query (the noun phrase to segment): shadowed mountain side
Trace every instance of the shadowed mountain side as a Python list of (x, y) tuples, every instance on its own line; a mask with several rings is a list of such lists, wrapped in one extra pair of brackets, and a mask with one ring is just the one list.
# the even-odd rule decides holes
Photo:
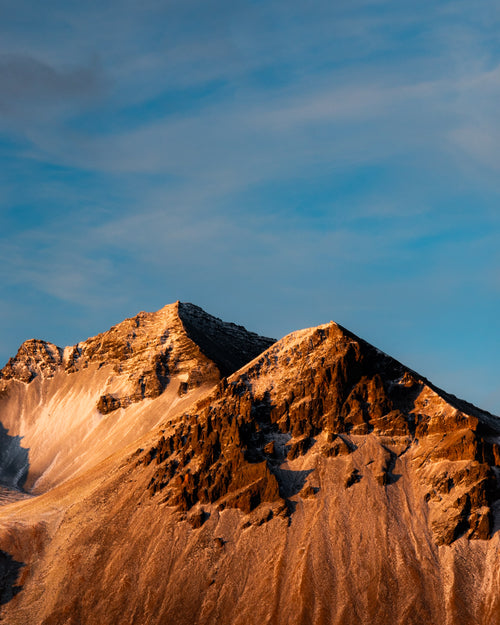
[(15, 585), (24, 563), (15, 561), (8, 553), (0, 550), (0, 606), (7, 603), (23, 588)]
[(275, 339), (260, 336), (254, 333), (250, 333), (242, 326), (224, 322), (207, 314), (200, 308), (192, 304), (178, 303), (178, 310), (179, 316), (190, 339), (199, 346), (202, 352), (218, 366), (222, 376), (227, 377), (239, 369), (273, 344)]
[(26, 481), (29, 469), (29, 450), (21, 446), (21, 436), (10, 436), (7, 429), (0, 423), (0, 485), (16, 489), (22, 490)]

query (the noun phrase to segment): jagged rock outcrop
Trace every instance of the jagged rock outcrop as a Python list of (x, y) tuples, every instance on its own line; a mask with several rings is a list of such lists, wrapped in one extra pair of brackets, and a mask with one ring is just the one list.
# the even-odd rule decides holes
[(60, 366), (62, 361), (62, 350), (55, 345), (42, 340), (31, 339), (24, 342), (19, 349), (15, 357), (11, 358), (6, 365), (0, 372), (0, 381), (12, 379), (27, 383), (31, 382), (36, 376), (41, 375), (47, 377), (52, 377)]
[[(11, 364), (3, 381), (7, 389), (2, 405), (71, 415), (80, 401), (98, 423), (73, 454), (80, 463), (99, 435), (113, 453), (106, 458), (94, 452), (86, 471), (75, 471), (73, 480), (56, 483), (42, 497), (14, 500), (0, 508), (0, 545), (9, 573), (3, 594), (8, 600), (0, 613), (8, 625), (77, 625), (113, 625), (119, 621), (143, 625), (238, 625), (256, 622), (280, 625), (426, 625), (431, 622), (458, 625), (494, 625), (500, 614), (499, 531), (500, 419), (436, 388), (429, 381), (334, 323), (296, 332), (275, 343), (211, 317), (192, 305), (175, 304), (156, 313), (141, 315), (61, 353), (60, 363), (42, 346), (29, 367)], [(107, 445), (121, 435), (121, 447)]]

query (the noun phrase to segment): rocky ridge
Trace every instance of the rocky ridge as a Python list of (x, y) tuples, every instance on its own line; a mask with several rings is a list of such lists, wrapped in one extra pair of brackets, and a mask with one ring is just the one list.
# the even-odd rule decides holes
[(127, 375), (131, 392), (127, 396), (117, 397), (111, 394), (103, 395), (98, 402), (98, 409), (104, 414), (145, 398), (157, 398), (166, 388), (171, 374), (180, 374), (185, 376), (180, 392), (184, 392), (203, 383), (212, 382), (232, 373), (272, 344), (274, 340), (248, 331), (242, 326), (225, 322), (206, 313), (196, 305), (177, 302), (154, 313), (143, 312), (114, 326), (107, 331), (77, 344), (63, 349), (53, 344), (37, 339), (31, 339), (23, 343), (17, 353), (0, 372), (0, 382), (12, 380), (30, 383), (38, 376), (51, 379), (59, 370), (72, 374), (92, 366), (111, 366), (116, 374)]
[[(164, 431), (158, 441), (140, 458), (143, 465), (156, 464), (149, 488), (153, 495), (162, 491), (163, 501), (187, 511), (197, 504), (214, 504), (237, 507), (248, 513), (264, 502), (281, 500), (283, 511), (293, 509), (289, 497), (298, 493), (305, 484), (299, 480), (290, 486), (290, 474), (285, 481), (284, 463), (307, 453), (314, 445), (323, 457), (347, 456), (369, 439), (375, 450), (365, 466), (347, 466), (343, 487), (352, 487), (369, 471), (381, 487), (388, 488), (398, 479), (393, 472), (396, 461), (404, 456), (410, 459), (410, 469), (420, 484), (428, 506), (430, 523), (437, 544), (449, 544), (463, 535), (473, 539), (487, 539), (491, 534), (494, 522), (492, 509), (500, 494), (495, 471), (500, 462), (500, 448), (496, 439), (500, 433), (498, 419), (440, 391), (423, 378), (337, 325), (333, 323), (307, 331), (296, 333), (278, 342), (240, 372), (220, 382), (216, 390), (201, 401), (175, 424), (172, 432)], [(315, 494), (309, 486), (307, 495)]]

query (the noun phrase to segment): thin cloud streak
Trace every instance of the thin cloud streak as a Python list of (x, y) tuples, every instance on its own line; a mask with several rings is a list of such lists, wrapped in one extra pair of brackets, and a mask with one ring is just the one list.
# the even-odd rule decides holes
[[(273, 335), (334, 318), (387, 348), (407, 343), (413, 355), (426, 348), (433, 355), (448, 341), (442, 369), (456, 358), (451, 327), (467, 326), (498, 305), (498, 165), (500, 161), (496, 106), (500, 92), (500, 52), (495, 41), (500, 12), (488, 10), (489, 2), (406, 3), (369, 1), (308, 3), (189, 2), (87, 2), (74, 7), (58, 0), (49, 7), (24, 0), (6, 10), (1, 26), (0, 75), (8, 86), (1, 95), (2, 183), (1, 285), (11, 307), (21, 311), (44, 309), (56, 319), (58, 308), (101, 331), (103, 310), (115, 322), (141, 308), (153, 309), (178, 298), (193, 300), (213, 312)], [(428, 338), (419, 345), (416, 336), (428, 330)], [(484, 342), (473, 327), (467, 334)]]
[[(206, 185), (217, 178), (222, 187), (244, 186), (309, 166), (332, 166), (336, 163), (381, 161), (404, 151), (426, 152), (446, 162), (450, 151), (462, 148), (462, 158), (479, 158), (488, 162), (491, 168), (497, 161), (493, 113), (482, 117), (482, 127), (470, 125), (475, 115), (475, 94), (478, 83), (494, 87), (493, 77), (498, 70), (481, 75), (409, 85), (351, 85), (310, 92), (304, 97), (302, 87), (296, 88), (297, 96), (277, 92), (265, 102), (242, 96), (234, 102), (214, 104), (192, 116), (167, 118), (133, 130), (101, 136), (82, 135), (76, 131), (54, 134), (50, 128), (35, 128), (27, 135), (32, 142), (31, 157), (46, 159), (48, 154), (59, 164), (112, 173), (128, 172), (161, 173), (188, 178), (185, 183), (191, 184), (194, 175)], [(322, 126), (321, 136), (308, 132), (308, 126)], [(364, 125), (364, 133), (352, 134), (350, 126)], [(470, 106), (465, 105), (467, 94), (471, 94)]]

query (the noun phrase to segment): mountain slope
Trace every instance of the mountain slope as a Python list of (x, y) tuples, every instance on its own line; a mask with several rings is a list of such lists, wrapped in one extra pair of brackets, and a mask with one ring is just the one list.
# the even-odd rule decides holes
[[(4, 605), (2, 616), (10, 624), (194, 624), (402, 624), (494, 625), (500, 613), (498, 508), (499, 419), (452, 396), (334, 323), (289, 334), (237, 371), (194, 395), (192, 401), (174, 404), (154, 428), (104, 460), (40, 496), (0, 507), (0, 547), (11, 559), (4, 565), (21, 589)], [(213, 358), (224, 349), (207, 330)]]
[[(270, 345), (274, 341), (249, 332), (240, 326), (225, 323), (192, 305), (178, 302), (155, 313), (141, 313), (115, 326), (105, 333), (64, 349), (40, 340), (26, 341), (0, 373), (0, 420), (12, 438), (4, 441), (3, 449), (9, 445), (10, 455), (18, 461), (14, 465), (17, 471), (13, 478), (12, 461), (0, 465), (0, 482), (16, 487), (25, 485), (28, 490), (39, 493), (91, 466), (140, 436), (166, 418), (174, 406), (187, 406), (195, 397), (218, 381), (222, 376), (232, 372)], [(219, 353), (206, 344), (209, 340), (219, 345)], [(206, 335), (207, 339), (200, 346), (195, 339)]]

